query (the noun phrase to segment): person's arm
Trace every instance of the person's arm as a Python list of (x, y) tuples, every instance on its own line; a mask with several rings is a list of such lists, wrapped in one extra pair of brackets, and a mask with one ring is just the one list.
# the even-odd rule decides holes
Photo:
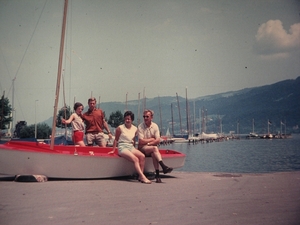
[(160, 144), (160, 135), (159, 128), (157, 127), (154, 133), (154, 137), (152, 139), (154, 140), (149, 141), (148, 145), (151, 146), (156, 146)]
[(121, 131), (119, 127), (116, 129), (115, 136), (115, 138), (113, 144), (113, 150), (108, 153), (109, 154), (114, 154), (115, 152), (116, 147), (121, 133)]
[(139, 145), (150, 145), (149, 143), (153, 142), (155, 139), (156, 138), (144, 138), (144, 135), (142, 130), (139, 126), (138, 131), (138, 139)]
[(69, 118), (68, 120), (62, 119), (62, 123), (67, 124), (71, 123), (74, 119), (74, 112)]
[(159, 145), (160, 141), (160, 137), (155, 139), (154, 137), (152, 141), (150, 141), (148, 145), (151, 146), (155, 146)]
[(160, 143), (160, 134), (158, 126), (157, 125), (154, 133), (154, 140), (149, 143), (149, 145), (159, 145)]
[(135, 134), (132, 140), (133, 144), (133, 145), (136, 149), (136, 139), (138, 136), (138, 129), (135, 133)]
[(155, 138), (140, 139), (139, 137), (139, 144), (143, 145), (147, 145), (152, 146), (150, 145), (155, 145), (156, 141), (155, 142)]
[(112, 135), (108, 127), (108, 125), (105, 119), (103, 119), (103, 126), (106, 130), (108, 132), (109, 138), (110, 140), (112, 137)]

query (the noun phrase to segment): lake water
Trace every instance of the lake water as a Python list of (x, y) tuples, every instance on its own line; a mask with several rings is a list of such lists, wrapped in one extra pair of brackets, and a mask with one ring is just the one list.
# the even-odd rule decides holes
[(257, 173), (274, 172), (293, 171), (300, 170), (300, 135), (292, 135), (292, 138), (284, 139), (236, 139), (227, 141), (207, 143), (203, 144), (199, 143), (194, 145), (185, 143), (176, 143), (166, 146), (161, 146), (164, 148), (174, 149), (186, 154), (186, 159), (184, 167), (176, 170), (177, 171), (204, 172), (214, 172), (237, 173)]

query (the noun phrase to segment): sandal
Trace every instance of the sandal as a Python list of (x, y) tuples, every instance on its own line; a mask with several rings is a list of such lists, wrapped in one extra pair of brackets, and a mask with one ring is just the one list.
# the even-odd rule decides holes
[(138, 180), (142, 183), (145, 184), (151, 184), (152, 182), (148, 180), (146, 181), (142, 180)]

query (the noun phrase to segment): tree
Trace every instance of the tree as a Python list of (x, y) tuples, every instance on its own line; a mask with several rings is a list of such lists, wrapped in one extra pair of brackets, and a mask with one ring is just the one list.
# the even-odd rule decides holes
[(26, 127), (27, 123), (26, 121), (18, 121), (16, 125), (15, 124), (15, 128), (14, 132), (13, 137), (18, 138), (20, 137), (21, 130), (25, 127)]
[[(52, 132), (52, 129), (45, 123), (38, 123), (37, 126), (37, 139), (48, 139), (50, 136)], [(35, 124), (27, 126), (26, 125), (21, 128), (19, 133), (19, 137), (22, 138), (34, 138), (35, 136)]]
[(63, 128), (67, 127), (71, 127), (71, 123), (69, 124), (63, 124), (61, 119), (63, 118), (64, 119), (69, 119), (69, 118), (73, 112), (72, 110), (71, 112), (70, 106), (65, 105), (67, 106), (61, 108), (58, 113), (57, 118), (56, 127)]
[(122, 111), (117, 110), (116, 112), (112, 112), (109, 117), (108, 123), (110, 126), (115, 128), (122, 124), (123, 124), (123, 116), (121, 112)]
[(0, 128), (1, 130), (10, 128), (9, 127), (9, 125), (12, 120), (11, 111), (12, 113), (12, 107), (9, 103), (9, 102), (8, 98), (5, 98), (4, 95), (3, 95), (0, 100)]

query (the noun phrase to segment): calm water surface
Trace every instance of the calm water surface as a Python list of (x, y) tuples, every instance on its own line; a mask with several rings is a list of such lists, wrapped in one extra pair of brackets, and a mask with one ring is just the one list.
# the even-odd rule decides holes
[(166, 148), (178, 150), (186, 154), (186, 159), (184, 167), (176, 170), (179, 171), (202, 172), (217, 172), (240, 173), (259, 173), (272, 172), (293, 171), (300, 170), (300, 135), (293, 135), (292, 138), (284, 139), (238, 139), (220, 142), (216, 142), (201, 144), (199, 143), (194, 145), (185, 143), (168, 145)]

